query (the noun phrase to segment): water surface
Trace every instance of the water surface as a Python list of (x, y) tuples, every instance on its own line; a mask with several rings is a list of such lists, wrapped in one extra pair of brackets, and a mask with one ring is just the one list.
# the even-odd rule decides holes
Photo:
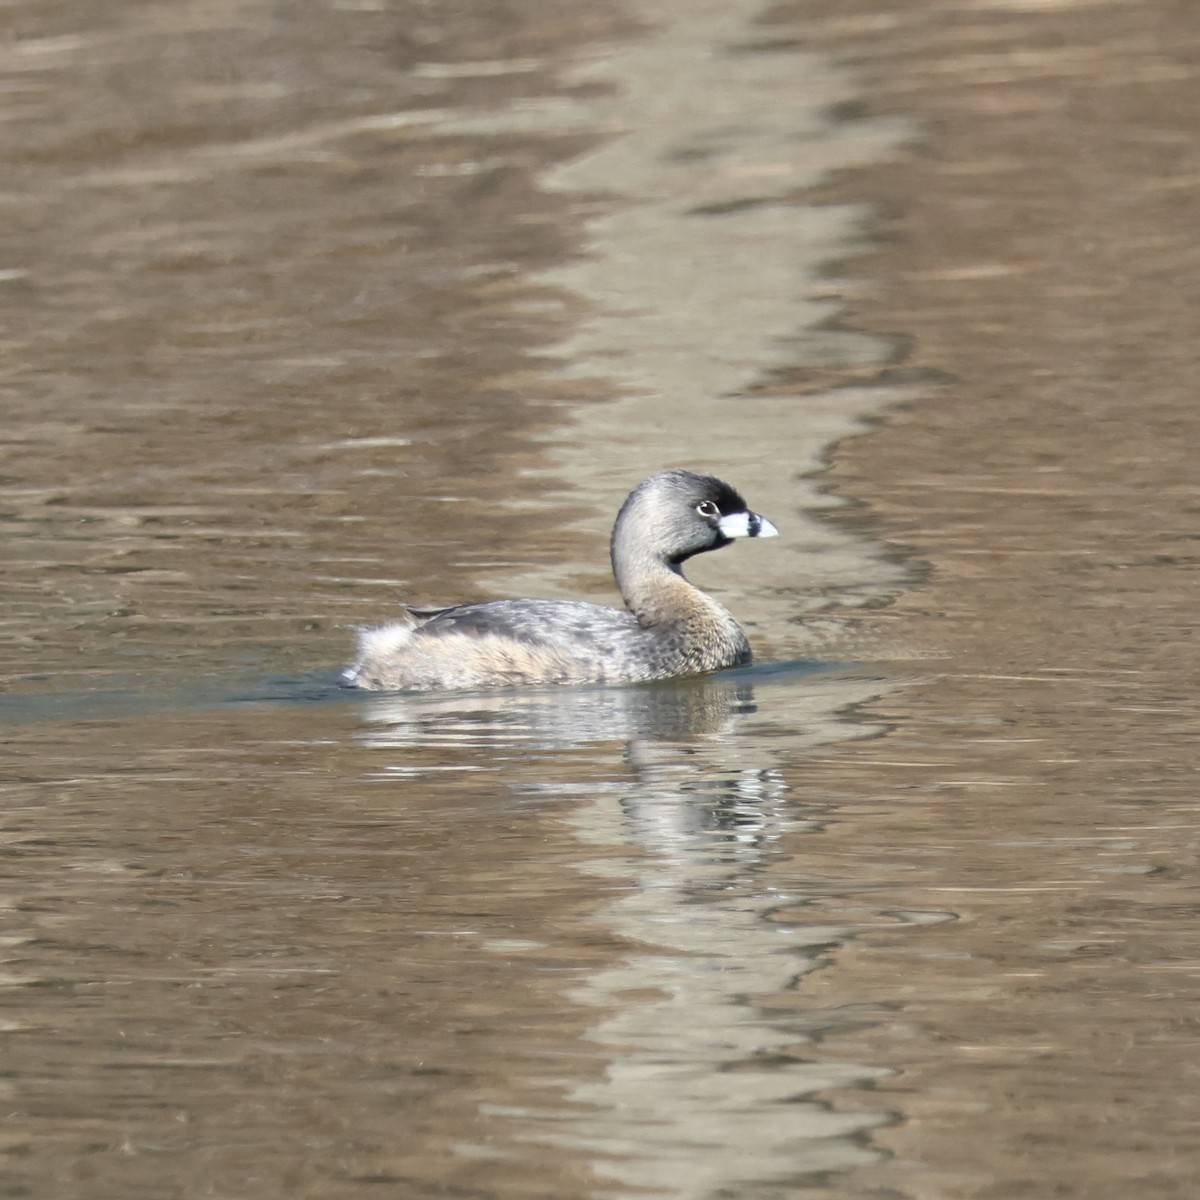
[[(1198, 1183), (1191, 1057), (1200, 955), (1195, 932), (1195, 332), (1185, 293), (1194, 243), (1195, 34), (1168, 3), (724, 5), (431, 7), (194, 3), (10, 6), (0, 77), (8, 97), (1, 283), (5, 454), (0, 473), (4, 892), (2, 1188), (9, 1196), (288, 1196), (1191, 1197)], [(785, 535), (708, 557), (694, 572), (745, 619), (760, 658), (753, 669), (653, 686), (405, 697), (351, 695), (335, 686), (354, 624), (386, 619), (397, 595), (428, 602), (517, 593), (612, 599), (603, 539), (621, 496), (648, 471), (676, 463), (721, 469)]]

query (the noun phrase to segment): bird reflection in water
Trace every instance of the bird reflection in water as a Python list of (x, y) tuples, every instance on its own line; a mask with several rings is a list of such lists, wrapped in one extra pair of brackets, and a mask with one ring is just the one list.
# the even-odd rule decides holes
[[(713, 1193), (736, 1182), (780, 1179), (807, 1163), (812, 1169), (843, 1167), (873, 1158), (861, 1135), (882, 1119), (879, 1113), (834, 1111), (807, 1097), (825, 1088), (862, 1084), (882, 1073), (866, 1065), (812, 1060), (803, 1046), (831, 1020), (793, 1004), (760, 1006), (760, 1000), (790, 992), (856, 931), (817, 921), (795, 840), (820, 830), (825, 807), (803, 795), (792, 764), (807, 751), (879, 731), (846, 714), (879, 692), (879, 681), (851, 668), (793, 663), (634, 687), (378, 697), (365, 704), (362, 739), (394, 759), (386, 774), (411, 778), (439, 769), (490, 771), (488, 790), (472, 777), (470, 795), (492, 793), (497, 803), (554, 805), (535, 852), (597, 881), (595, 907), (584, 920), (624, 948), (613, 962), (572, 974), (563, 1002), (596, 1012), (585, 1039), (606, 1058), (604, 1072), (564, 1086), (563, 1107), (505, 1112), (533, 1140), (586, 1151), (596, 1176), (678, 1197)], [(550, 922), (540, 935), (552, 939), (569, 935)]]

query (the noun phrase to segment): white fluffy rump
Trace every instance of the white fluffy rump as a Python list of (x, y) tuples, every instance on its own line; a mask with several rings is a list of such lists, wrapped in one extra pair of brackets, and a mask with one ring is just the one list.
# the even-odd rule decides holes
[(411, 641), (415, 626), (413, 622), (398, 622), (375, 628), (358, 628), (356, 632), (358, 651), (356, 661), (343, 672), (343, 678), (351, 686), (379, 687), (378, 679), (381, 667), (395, 659)]

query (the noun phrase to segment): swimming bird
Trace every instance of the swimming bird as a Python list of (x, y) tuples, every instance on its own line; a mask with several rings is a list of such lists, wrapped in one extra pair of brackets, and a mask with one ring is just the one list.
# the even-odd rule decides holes
[(751, 510), (736, 489), (713, 476), (669, 469), (649, 477), (627, 496), (617, 516), (610, 543), (612, 568), (625, 610), (579, 601), (524, 599), (491, 601), (436, 608), (403, 607), (401, 620), (379, 627), (358, 630), (358, 658), (342, 675), (349, 686), (373, 690), (444, 690), (526, 685), (648, 681), (707, 672), (750, 663), (752, 655), (744, 630), (722, 605), (685, 579), (680, 566), (692, 556), (724, 547), (739, 537), (776, 537), (778, 530), (769, 520)]

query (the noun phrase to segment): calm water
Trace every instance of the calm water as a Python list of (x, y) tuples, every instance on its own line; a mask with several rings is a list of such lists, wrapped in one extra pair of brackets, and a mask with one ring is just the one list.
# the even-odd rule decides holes
[[(5, 7), (0, 510), (0, 726), (3, 736), (0, 1196), (664, 1198), (1186, 1198), (1200, 1191), (1197, 654), (1197, 208), (1200, 29), (1168, 0), (997, 4), (658, 0), (638, 6), (229, 2), (16, 3)], [(692, 572), (745, 619), (760, 665), (711, 678), (644, 687), (451, 696), (358, 696), (335, 685), (356, 624), (386, 619), (397, 596), (428, 602), (517, 593), (611, 599), (604, 538), (620, 498), (640, 477), (671, 463), (718, 468), (785, 534), (710, 557)]]

